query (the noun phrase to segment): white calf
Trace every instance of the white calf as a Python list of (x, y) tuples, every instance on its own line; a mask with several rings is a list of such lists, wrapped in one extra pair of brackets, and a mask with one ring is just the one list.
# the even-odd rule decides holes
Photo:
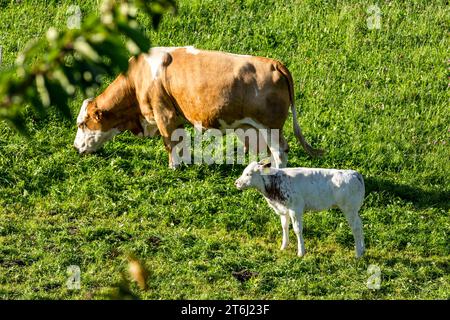
[(283, 238), (281, 247), (283, 251), (287, 246), (289, 241), (288, 234), (290, 216), (298, 241), (298, 257), (305, 254), (304, 242), (302, 234), (302, 217), (304, 211), (320, 211), (338, 206), (343, 212), (352, 230), (355, 242), (356, 258), (360, 257), (364, 252), (364, 242), (361, 219), (358, 212), (362, 205), (364, 199), (365, 189), (363, 178), (358, 172), (351, 170), (300, 168), (288, 168), (282, 169), (270, 168), (270, 163), (264, 164), (252, 162), (246, 168), (240, 178), (236, 180), (235, 185), (240, 190), (255, 188), (263, 194), (268, 203), (280, 217), (283, 230)]

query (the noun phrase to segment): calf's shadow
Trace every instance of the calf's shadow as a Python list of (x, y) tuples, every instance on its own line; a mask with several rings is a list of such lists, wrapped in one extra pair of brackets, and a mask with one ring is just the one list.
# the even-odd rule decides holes
[(419, 209), (428, 208), (440, 208), (446, 210), (450, 210), (450, 191), (446, 190), (434, 190), (430, 191), (417, 187), (411, 185), (395, 183), (393, 181), (381, 178), (365, 177), (366, 195), (372, 192), (384, 192), (396, 196), (405, 201), (412, 202), (415, 207)]

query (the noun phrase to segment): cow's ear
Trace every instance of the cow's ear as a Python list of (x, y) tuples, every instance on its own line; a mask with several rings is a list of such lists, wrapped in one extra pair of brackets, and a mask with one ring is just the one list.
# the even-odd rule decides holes
[(100, 122), (101, 121), (103, 117), (103, 113), (105, 113), (101, 110), (97, 109), (93, 112), (93, 118), (96, 122)]

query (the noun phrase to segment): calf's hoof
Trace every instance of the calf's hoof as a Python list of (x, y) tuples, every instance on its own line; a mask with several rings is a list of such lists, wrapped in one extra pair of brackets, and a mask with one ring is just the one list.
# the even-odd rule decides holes
[(298, 257), (302, 257), (306, 254), (305, 253), (304, 251), (301, 252), (300, 250), (297, 255)]
[(361, 258), (364, 254), (364, 251), (366, 250), (361, 250), (360, 252), (356, 251), (355, 254), (355, 255), (357, 259)]

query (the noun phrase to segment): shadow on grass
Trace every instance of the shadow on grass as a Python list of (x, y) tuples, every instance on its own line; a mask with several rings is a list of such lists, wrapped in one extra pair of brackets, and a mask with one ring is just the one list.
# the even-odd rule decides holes
[(398, 197), (406, 201), (412, 202), (416, 208), (441, 208), (445, 210), (450, 210), (450, 192), (445, 190), (439, 191), (436, 190), (428, 191), (421, 188), (409, 185), (396, 183), (386, 179), (381, 178), (365, 177), (366, 194), (373, 192), (384, 192)]
[[(373, 192), (384, 192), (398, 197), (405, 201), (412, 202), (416, 208), (440, 208), (446, 210), (450, 210), (450, 191), (442, 190), (434, 190), (430, 191), (410, 185), (396, 183), (390, 180), (381, 178), (365, 177), (366, 194)], [(223, 164), (219, 164), (209, 165), (203, 164), (199, 166), (194, 164), (183, 164), (176, 170), (183, 172), (195, 168), (197, 172), (197, 179), (203, 180), (210, 176), (213, 172), (223, 177), (228, 177), (232, 176), (239, 177), (246, 165), (237, 164), (233, 165)], [(133, 151), (125, 149), (119, 149), (109, 150), (101, 149), (97, 154), (101, 157), (109, 158), (113, 156), (127, 159), (133, 157)]]

